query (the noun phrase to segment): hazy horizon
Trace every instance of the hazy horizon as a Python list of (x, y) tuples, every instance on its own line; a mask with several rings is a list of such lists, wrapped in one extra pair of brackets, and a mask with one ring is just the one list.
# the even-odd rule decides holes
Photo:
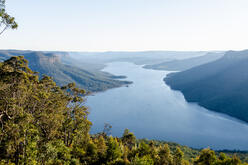
[(95, 50), (89, 51), (85, 50), (81, 51), (73, 50), (56, 50), (38, 49), (19, 49), (11, 48), (9, 49), (0, 49), (0, 50), (13, 51), (32, 51), (49, 52), (67, 52), (84, 53), (100, 53), (117, 52), (125, 52), (129, 53), (142, 52), (219, 52), (236, 51), (241, 51), (248, 50), (248, 47), (247, 49), (233, 50), (235, 49), (221, 50), (155, 50), (157, 49), (153, 50)]
[(7, 11), (16, 18), (19, 25), (18, 29), (13, 31), (11, 30), (6, 31), (0, 38), (1, 49), (36, 50), (59, 51), (101, 52), (112, 51), (152, 51), (156, 50), (195, 51), (224, 50), (240, 50), (247, 49), (248, 35), (247, 30), (248, 24), (245, 20), (248, 13), (246, 8), (248, 1), (244, 0), (210, 0), (206, 1), (192, 0), (185, 1), (181, 0), (157, 0), (153, 1), (145, 0), (121, 0), (117, 1), (109, 0), (103, 0), (99, 1), (95, 0), (75, 1), (70, 3), (64, 0), (55, 0), (51, 1), (45, 0), (41, 1), (19, 0), (10, 0), (6, 2), (7, 4)]

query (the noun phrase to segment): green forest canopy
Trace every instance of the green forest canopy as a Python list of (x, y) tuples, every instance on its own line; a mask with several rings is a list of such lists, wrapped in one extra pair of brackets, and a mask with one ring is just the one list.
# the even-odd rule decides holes
[[(50, 76), (44, 76), (40, 78), (38, 73), (32, 71), (28, 66), (28, 61), (22, 56), (18, 57), (12, 57), (5, 61), (0, 63), (0, 164), (51, 164), (55, 165), (66, 164), (71, 165), (82, 164), (97, 165), (101, 164), (132, 165), (185, 165), (189, 164), (204, 165), (237, 165), (242, 163), (236, 155), (230, 157), (221, 152), (217, 157), (215, 152), (209, 149), (202, 150), (199, 155), (194, 158), (185, 157), (181, 149), (177, 147), (171, 152), (168, 144), (155, 144), (154, 141), (137, 140), (133, 133), (126, 129), (121, 138), (109, 136), (104, 132), (94, 135), (89, 134), (90, 127), (92, 123), (87, 119), (88, 115), (88, 109), (82, 105), (84, 100), (82, 96), (86, 91), (76, 88), (74, 82), (62, 87), (57, 86)], [(8, 28), (16, 29), (18, 26), (14, 18), (7, 14), (5, 10), (5, 0), (0, 0), (0, 28), (2, 28), (0, 35)]]
[[(90, 127), (92, 123), (88, 120), (88, 109), (82, 105), (84, 100), (82, 96), (86, 91), (76, 88), (74, 82), (62, 87), (57, 86), (55, 82), (48, 76), (39, 77), (38, 74), (28, 68), (28, 63), (22, 55), (18, 57), (12, 57), (4, 62), (0, 63), (0, 158), (0, 164), (81, 164), (96, 165), (100, 164), (133, 165), (185, 165), (189, 164), (204, 165), (231, 165), (242, 164), (239, 158), (235, 154), (230, 156), (222, 153), (216, 155), (215, 152), (209, 149), (205, 149), (200, 152), (193, 153), (194, 150), (187, 150), (183, 154), (182, 147), (178, 146), (174, 148), (165, 143), (158, 143), (157, 141), (141, 140), (136, 139), (135, 135), (126, 129), (121, 138), (109, 136), (105, 131), (95, 135), (89, 135)], [(243, 164), (247, 161), (247, 157), (243, 157)]]

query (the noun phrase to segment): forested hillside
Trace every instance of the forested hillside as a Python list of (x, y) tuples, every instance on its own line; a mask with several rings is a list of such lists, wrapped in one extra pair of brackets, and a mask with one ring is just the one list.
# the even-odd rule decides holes
[(30, 61), (29, 66), (33, 71), (39, 72), (40, 75), (45, 74), (52, 77), (57, 84), (61, 86), (67, 84), (71, 82), (75, 82), (79, 87), (91, 92), (103, 91), (110, 88), (119, 87), (125, 84), (130, 84), (131, 82), (115, 80), (119, 77), (91, 68), (94, 66), (89, 67), (89, 65), (79, 67), (80, 63), (76, 66), (72, 64), (72, 61), (66, 63), (65, 65), (64, 61), (69, 61), (68, 53), (64, 52), (46, 52), (30, 51), (8, 50), (0, 50), (0, 61), (6, 60), (12, 56), (23, 55), (26, 59)]
[(186, 100), (190, 102), (196, 102), (210, 110), (219, 112), (224, 113), (237, 118), (244, 121), (248, 122), (248, 72), (247, 74), (248, 66), (248, 49), (243, 51), (230, 51), (225, 54), (224, 57), (216, 61), (203, 65), (187, 70), (182, 72), (174, 73), (165, 78), (165, 82), (170, 85), (172, 89), (179, 90), (184, 94)]
[(247, 159), (245, 154), (240, 154), (243, 164), (237, 155), (232, 154), (216, 153), (209, 149), (205, 149), (200, 152), (177, 144), (146, 140), (138, 140), (127, 128), (124, 132), (122, 137), (115, 137), (109, 136), (111, 126), (107, 125), (104, 127), (103, 132), (90, 136), (89, 131), (92, 124), (88, 119), (88, 109), (82, 104), (85, 100), (81, 96), (85, 94), (85, 90), (77, 89), (73, 83), (60, 87), (48, 76), (39, 77), (39, 75), (28, 68), (27, 62), (22, 55), (21, 57), (11, 57), (10, 59), (0, 63), (0, 149), (0, 164), (31, 164), (60, 164), (77, 165), (81, 164), (92, 165), (108, 164), (117, 165), (183, 165), (191, 164), (200, 165), (235, 165), (244, 164)]

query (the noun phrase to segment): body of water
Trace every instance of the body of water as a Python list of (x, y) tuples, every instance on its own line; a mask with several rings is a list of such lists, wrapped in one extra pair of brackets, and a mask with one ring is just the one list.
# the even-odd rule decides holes
[(123, 75), (127, 76), (127, 80), (134, 82), (126, 88), (126, 86), (109, 90), (105, 92), (95, 94), (94, 96), (88, 96), (86, 104), (90, 110), (89, 120), (93, 122), (93, 125), (91, 131), (93, 133), (102, 132), (105, 123), (112, 125), (112, 136), (121, 136), (125, 128), (127, 128), (132, 132), (134, 132), (137, 138), (143, 138), (161, 140), (176, 142), (183, 145), (187, 145), (191, 147), (200, 148), (210, 147), (214, 149), (231, 149), (248, 150), (248, 126), (247, 124), (221, 114), (206, 110), (206, 109), (195, 104), (186, 102), (181, 92), (172, 90), (164, 83), (163, 79), (170, 72), (144, 69), (141, 65), (137, 65), (130, 63), (118, 62), (108, 64), (104, 71), (117, 75)]

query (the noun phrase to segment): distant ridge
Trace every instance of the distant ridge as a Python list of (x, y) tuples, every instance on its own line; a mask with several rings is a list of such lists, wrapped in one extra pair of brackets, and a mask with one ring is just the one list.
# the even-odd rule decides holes
[(193, 68), (188, 70), (176, 73), (171, 74), (165, 78), (165, 82), (170, 85), (172, 89), (176, 90), (180, 90), (184, 95), (186, 100), (190, 102), (196, 102), (208, 109), (219, 112), (224, 113), (242, 120), (248, 122), (248, 49), (243, 51), (228, 51), (223, 57), (216, 61), (199, 66)]
[[(52, 52), (30, 51), (6, 50), (0, 50), (0, 62), (10, 58), (12, 56), (24, 56), (29, 62), (29, 67), (33, 70), (40, 73), (40, 76), (44, 74), (53, 77), (55, 82), (59, 85), (65, 85), (74, 81), (79, 87), (91, 92), (103, 91), (110, 88), (119, 87), (126, 84), (130, 84), (132, 82), (124, 81), (120, 81), (115, 79), (116, 76), (103, 72), (98, 70), (86, 69), (88, 67), (83, 67), (84, 69), (71, 65), (63, 63), (70, 56), (65, 52)], [(68, 60), (72, 63), (71, 59)]]
[(178, 60), (166, 61), (161, 63), (150, 65), (145, 65), (144, 68), (158, 70), (176, 71), (181, 71), (189, 69), (193, 67), (194, 67), (207, 63), (214, 61), (220, 58), (224, 55), (224, 52), (209, 52), (202, 56), (190, 58)]

